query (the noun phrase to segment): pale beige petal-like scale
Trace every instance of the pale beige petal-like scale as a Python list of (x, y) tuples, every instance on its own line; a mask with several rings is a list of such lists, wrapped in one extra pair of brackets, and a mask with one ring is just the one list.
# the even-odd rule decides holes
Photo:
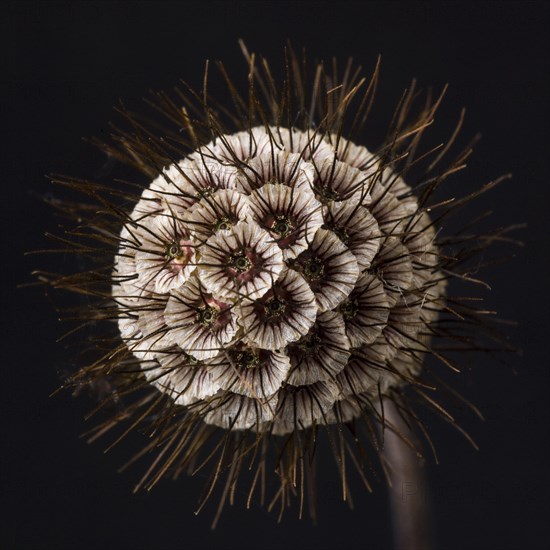
[(313, 184), (313, 188), (320, 201), (324, 203), (335, 201), (339, 202), (345, 200), (364, 205), (368, 205), (371, 201), (371, 197), (369, 191), (374, 175), (360, 170), (344, 162), (338, 161), (332, 158), (328, 158), (315, 167), (315, 174)]
[(188, 157), (164, 170), (162, 174), (155, 180), (158, 189), (154, 191), (154, 197), (160, 197), (162, 204), (183, 213), (196, 207), (201, 199), (220, 189), (234, 189), (237, 172), (237, 168), (230, 166), (226, 166), (205, 157), (193, 159)]
[(296, 342), (289, 344), (287, 350), (292, 368), (286, 381), (295, 386), (305, 385), (334, 378), (346, 365), (351, 354), (349, 341), (346, 335), (344, 322), (341, 313), (330, 311), (318, 315), (315, 323), (306, 335)]
[[(135, 259), (135, 266), (137, 278), (133, 284), (141, 291), (148, 291), (163, 294), (182, 285), (196, 268), (196, 262), (195, 258), (196, 246), (189, 233), (180, 220), (173, 212), (166, 210), (151, 218), (146, 226), (138, 226), (136, 233), (140, 240), (140, 247), (136, 250)], [(176, 246), (182, 253), (181, 258), (170, 258), (167, 254), (167, 247)]]
[(420, 373), (422, 362), (423, 353), (418, 351), (398, 350), (395, 356), (389, 363), (392, 369), (396, 374), (397, 381), (393, 381), (394, 385), (397, 383), (402, 383), (405, 381), (412, 381)]
[(330, 380), (303, 386), (286, 385), (278, 394), (278, 405), (272, 431), (276, 435), (283, 435), (315, 425), (324, 423), (324, 418), (335, 402), (338, 392), (336, 384)]
[(413, 213), (406, 204), (398, 200), (392, 192), (375, 179), (375, 184), (370, 188), (371, 200), (369, 206), (369, 210), (376, 220), (381, 231), (386, 235), (393, 235), (398, 237), (402, 237), (406, 227), (410, 220)]
[[(260, 348), (275, 350), (283, 348), (289, 343), (299, 340), (302, 336), (306, 335), (315, 322), (317, 311), (314, 295), (303, 277), (293, 270), (286, 270), (269, 291), (257, 300), (243, 302), (239, 312), (241, 316), (240, 321), (245, 331), (244, 337), (246, 341)], [(278, 308), (276, 314), (272, 314), (274, 307)]]
[(422, 211), (415, 214), (408, 225), (407, 235), (403, 237), (403, 242), (411, 254), (413, 261), (413, 277), (415, 282), (415, 286), (419, 288), (437, 278), (436, 273), (440, 259), (437, 251), (436, 238), (436, 232), (426, 212)]
[(290, 361), (288, 355), (276, 351), (259, 349), (243, 345), (237, 345), (225, 350), (209, 362), (209, 371), (216, 382), (222, 388), (238, 394), (259, 399), (268, 398), (277, 392), (287, 377), (290, 369)]
[(225, 135), (219, 136), (214, 140), (200, 148), (189, 157), (197, 161), (201, 159), (204, 162), (214, 162), (238, 166), (243, 162), (258, 156), (264, 156), (270, 154), (273, 149), (278, 150), (282, 147), (275, 133), (266, 133), (265, 128), (261, 126), (253, 128), (249, 131), (243, 131), (230, 135)]
[(418, 207), (418, 202), (415, 195), (413, 194), (412, 189), (404, 180), (402, 176), (396, 173), (388, 167), (385, 167), (382, 171), (380, 178), (380, 184), (386, 188), (395, 196), (399, 199), (399, 201), (412, 211), (416, 211)]
[(379, 161), (366, 147), (354, 144), (353, 142), (335, 134), (330, 134), (327, 138), (336, 152), (337, 161), (338, 160), (361, 170), (372, 173), (378, 170)]
[(354, 419), (361, 416), (365, 408), (365, 401), (368, 407), (370, 401), (366, 400), (362, 400), (354, 396), (350, 396), (346, 398), (337, 400), (332, 407), (326, 414), (323, 420), (325, 424), (341, 424), (350, 422)]
[[(165, 321), (170, 330), (169, 335), (170, 341), (189, 354), (201, 360), (214, 357), (220, 353), (222, 349), (234, 339), (237, 331), (237, 321), (236, 314), (231, 304), (222, 301), (207, 291), (198, 279), (192, 278), (180, 288), (171, 292), (164, 314)], [(215, 316), (213, 322), (205, 322), (201, 317), (202, 310), (207, 310), (210, 316)]]
[(278, 398), (276, 394), (265, 400), (257, 399), (225, 391), (220, 391), (217, 395), (206, 401), (204, 421), (209, 424), (214, 425), (227, 430), (240, 430), (265, 431), (266, 423), (273, 420), (277, 405)]
[(129, 347), (134, 340), (141, 338), (141, 332), (137, 324), (138, 315), (137, 310), (140, 305), (140, 300), (134, 296), (123, 286), (118, 284), (113, 284), (111, 291), (111, 295), (116, 304), (118, 312), (117, 323), (120, 335), (123, 341)]
[[(305, 249), (323, 223), (323, 217), (320, 203), (308, 192), (299, 188), (292, 188), (286, 185), (267, 183), (250, 194), (250, 200), (251, 217), (261, 227), (270, 234), (273, 242), (277, 244), (283, 253), (283, 259), (288, 260), (294, 258)], [(278, 233), (277, 229), (280, 223), (289, 228), (288, 232)]]
[(419, 333), (425, 328), (424, 323), (420, 316), (422, 305), (418, 300), (408, 303), (402, 299), (391, 309), (385, 328), (383, 332), (387, 341), (396, 348), (410, 348), (408, 347), (418, 348), (417, 342)]
[(165, 322), (164, 315), (164, 311), (168, 298), (167, 294), (166, 296), (151, 296), (146, 299), (140, 296), (140, 304), (139, 315), (136, 324), (141, 336), (139, 339), (134, 340), (128, 346), (129, 350), (141, 361), (150, 361), (157, 358), (166, 349), (171, 346), (170, 337), (170, 331)]
[(158, 378), (154, 385), (162, 386), (162, 390), (169, 394), (177, 405), (185, 406), (200, 400), (208, 398), (216, 394), (221, 388), (220, 384), (216, 382), (209, 368), (210, 360), (200, 361), (177, 348), (168, 350), (157, 357), (160, 367), (157, 371)]
[(393, 307), (405, 294), (411, 287), (413, 283), (413, 277), (412, 260), (408, 250), (397, 237), (387, 237), (383, 241), (379, 252), (371, 268), (371, 269), (383, 283), (390, 307)]
[(242, 168), (240, 175), (236, 179), (237, 190), (249, 194), (267, 183), (276, 184), (281, 184), (311, 192), (314, 174), (314, 168), (312, 164), (303, 160), (300, 155), (286, 151), (275, 150), (271, 153), (253, 158)]
[(334, 160), (335, 154), (334, 148), (328, 142), (323, 139), (323, 135), (313, 130), (301, 131), (294, 129), (280, 128), (273, 131), (286, 151), (300, 155), (303, 160), (311, 162), (315, 166), (319, 165), (326, 159)]
[(347, 298), (354, 288), (360, 273), (359, 267), (356, 258), (344, 243), (331, 230), (318, 229), (308, 249), (300, 254), (292, 264), (292, 268), (300, 272), (310, 286), (315, 296), (318, 308), (322, 312), (334, 309)]
[(202, 198), (196, 208), (182, 213), (182, 221), (189, 231), (194, 233), (196, 239), (202, 243), (214, 234), (228, 235), (232, 227), (240, 222), (245, 220), (249, 213), (249, 204), (248, 197), (232, 189), (220, 189), (209, 196)]
[(323, 228), (333, 231), (355, 256), (359, 265), (362, 270), (369, 268), (380, 247), (382, 235), (376, 220), (367, 208), (345, 199), (345, 201), (329, 203), (324, 209), (324, 217), (325, 221)]
[[(199, 266), (200, 278), (209, 291), (221, 297), (236, 299), (248, 298), (253, 299), (260, 297), (267, 292), (278, 278), (284, 267), (282, 252), (277, 245), (273, 243), (270, 235), (251, 220), (240, 223), (233, 227), (228, 235), (213, 235), (201, 248), (201, 260)], [(251, 265), (249, 269), (239, 274), (232, 266), (232, 258), (243, 254), (250, 258)]]
[(112, 278), (114, 285), (122, 287), (121, 289), (117, 289), (118, 294), (130, 296), (135, 293), (134, 281), (137, 277), (135, 263), (136, 248), (139, 244), (139, 241), (136, 241), (133, 235), (133, 229), (129, 224), (125, 224), (122, 228), (119, 238), (119, 244), (117, 252), (114, 259)]
[(420, 317), (424, 327), (432, 323), (436, 323), (440, 316), (441, 312), (445, 306), (445, 299), (448, 282), (443, 273), (439, 272), (434, 272), (431, 281), (423, 283), (423, 285), (416, 293), (417, 298), (420, 302)]
[[(399, 382), (399, 378), (388, 365), (390, 347), (382, 335), (375, 342), (353, 349), (352, 354), (347, 364), (337, 377), (336, 382), (343, 397), (357, 396), (363, 393), (373, 395), (383, 394), (391, 384)], [(392, 350), (391, 355), (395, 355), (396, 351)]]
[(389, 302), (382, 283), (376, 276), (365, 272), (360, 277), (355, 288), (348, 298), (338, 308), (343, 315), (346, 328), (346, 332), (352, 347), (357, 347), (374, 342), (382, 332), (386, 326), (390, 312)]
[(160, 213), (165, 208), (161, 198), (164, 196), (157, 191), (152, 191), (150, 187), (143, 190), (141, 197), (135, 206), (130, 215), (131, 220), (139, 223), (153, 215)]

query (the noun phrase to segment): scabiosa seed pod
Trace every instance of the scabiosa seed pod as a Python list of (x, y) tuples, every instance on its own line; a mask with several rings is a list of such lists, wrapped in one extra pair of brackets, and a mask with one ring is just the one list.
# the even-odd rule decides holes
[[(441, 405), (425, 358), (432, 355), (447, 367), (458, 370), (436, 342), (450, 342), (475, 349), (475, 340), (464, 335), (468, 324), (484, 329), (483, 312), (469, 306), (467, 300), (448, 293), (449, 279), (471, 280), (463, 264), (496, 236), (440, 237), (441, 220), (501, 180), (489, 183), (468, 198), (434, 202), (434, 193), (449, 176), (463, 167), (469, 148), (443, 169), (440, 163), (452, 144), (420, 154), (419, 141), (433, 120), (440, 99), (413, 112), (415, 89), (408, 90), (398, 106), (385, 142), (372, 152), (360, 143), (378, 79), (378, 64), (369, 82), (348, 65), (341, 77), (335, 62), (330, 72), (321, 64), (315, 64), (311, 83), (297, 56), (290, 49), (286, 55), (284, 84), (279, 86), (265, 59), (258, 68), (254, 57), (242, 46), (248, 65), (248, 97), (242, 97), (220, 62), (219, 66), (235, 108), (231, 109), (208, 94), (208, 66), (202, 94), (188, 87), (175, 98), (157, 93), (156, 109), (166, 116), (166, 130), (157, 130), (126, 110), (120, 111), (132, 128), (116, 133), (113, 144), (98, 143), (108, 154), (147, 175), (138, 192), (56, 176), (55, 181), (84, 192), (103, 207), (93, 219), (89, 209), (78, 213), (80, 226), (68, 235), (101, 243), (100, 263), (81, 274), (57, 278), (41, 272), (43, 282), (95, 297), (96, 303), (82, 314), (88, 319), (102, 320), (111, 340), (103, 337), (99, 357), (67, 380), (67, 386), (108, 381), (112, 390), (100, 407), (106, 410), (115, 399), (126, 407), (96, 429), (102, 434), (127, 421), (148, 431), (152, 437), (142, 454), (160, 453), (137, 487), (152, 487), (167, 473), (175, 475), (214, 463), (213, 476), (200, 510), (219, 483), (223, 488), (216, 521), (245, 461), (250, 461), (249, 504), (260, 485), (263, 504), (266, 465), (272, 464), (280, 486), (268, 507), (280, 506), (281, 513), (297, 491), (302, 512), (306, 482), (312, 485), (317, 437), (325, 433), (336, 452), (345, 499), (350, 497), (345, 462), (352, 463), (369, 489), (363, 440), (369, 440), (377, 452), (384, 446), (372, 426), (376, 424), (400, 432), (384, 415), (384, 402), (393, 402), (410, 425), (426, 432), (412, 405), (419, 399), (447, 419), (452, 418)], [(424, 163), (415, 180), (408, 179)]]

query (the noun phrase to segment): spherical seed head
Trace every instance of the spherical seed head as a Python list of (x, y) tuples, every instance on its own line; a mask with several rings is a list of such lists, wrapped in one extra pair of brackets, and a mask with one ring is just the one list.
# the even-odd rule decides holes
[[(316, 424), (336, 422), (338, 404), (376, 393), (382, 380), (385, 390), (406, 384), (411, 371), (417, 370), (417, 362), (405, 353), (422, 337), (426, 344), (426, 307), (441, 307), (444, 289), (433, 284), (440, 276), (436, 263), (425, 260), (439, 255), (432, 238), (421, 239), (428, 231), (430, 219), (419, 207), (408, 186), (369, 151), (340, 137), (336, 148), (333, 135), (315, 140), (316, 154), (311, 153), (308, 133), (292, 129), (292, 146), (286, 133), (259, 126), (237, 134), (220, 136), (221, 146), (210, 144), (202, 148), (209, 151), (208, 161), (201, 160), (200, 150), (178, 164), (164, 169), (186, 189), (184, 198), (163, 196), (163, 215), (154, 210), (144, 214), (140, 201), (131, 219), (138, 218), (143, 241), (160, 247), (158, 270), (147, 269), (148, 282), (135, 294), (138, 320), (150, 314), (146, 305), (153, 295), (165, 308), (157, 312), (165, 329), (162, 338), (152, 339), (145, 324), (137, 339), (153, 343), (146, 347), (150, 355), (169, 357), (173, 352), (208, 361), (209, 388), (218, 388), (214, 394), (205, 393), (203, 384), (190, 384), (185, 391), (185, 401), (205, 403), (204, 421), (238, 430), (254, 425), (255, 429), (282, 434)], [(140, 252), (128, 255), (126, 246), (121, 246), (116, 269), (125, 273), (134, 271), (139, 284)], [(187, 262), (193, 267), (176, 283), (160, 284), (172, 262)], [(308, 398), (322, 395), (322, 407), (307, 415)], [(289, 418), (289, 403), (298, 399), (301, 409), (299, 420)], [(218, 405), (227, 408), (238, 416), (231, 422), (214, 412)], [(192, 258), (184, 253), (179, 235), (193, 239)], [(176, 384), (172, 382), (158, 387), (173, 397)], [(258, 401), (258, 422), (252, 422), (253, 400)], [(220, 185), (219, 173), (233, 174)], [(220, 398), (232, 394), (230, 402)], [(430, 300), (424, 300), (429, 287)], [(264, 410), (269, 397), (269, 411)]]

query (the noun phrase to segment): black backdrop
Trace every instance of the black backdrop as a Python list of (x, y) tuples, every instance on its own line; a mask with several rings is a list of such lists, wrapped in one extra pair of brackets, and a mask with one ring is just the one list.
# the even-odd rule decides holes
[(462, 106), (468, 107), (465, 137), (480, 131), (484, 134), (467, 171), (453, 183), (459, 194), (510, 170), (515, 178), (484, 198), (479, 208), (495, 208), (494, 223), (528, 222), (521, 235), (527, 246), (513, 250), (515, 259), (485, 273), (494, 289), (486, 299), (503, 317), (519, 321), (519, 327), (505, 330), (524, 351), (522, 357), (509, 358), (510, 367), (477, 356), (454, 382), (487, 414), (484, 424), (465, 413), (458, 413), (461, 424), (478, 440), (478, 453), (448, 427), (434, 420), (432, 430), (442, 463), (428, 466), (440, 547), (446, 549), (492, 549), (548, 548), (548, 337), (549, 325), (548, 188), (548, 45), (549, 11), (547, 3), (313, 2), (65, 3), (45, 2), (10, 2), (1, 17), (2, 101), (2, 258), (1, 379), (1, 547), (24, 549), (229, 549), (288, 549), (389, 548), (390, 539), (384, 487), (379, 485), (372, 496), (358, 490), (354, 512), (340, 502), (336, 468), (321, 483), (319, 525), (297, 520), (292, 509), (279, 526), (275, 516), (261, 510), (227, 509), (216, 532), (208, 530), (212, 509), (197, 517), (192, 513), (204, 479), (164, 481), (151, 493), (130, 494), (140, 468), (118, 475), (116, 469), (139, 443), (139, 435), (105, 456), (101, 444), (89, 446), (78, 438), (86, 426), (82, 418), (93, 402), (63, 394), (47, 397), (59, 384), (59, 375), (72, 367), (72, 352), (53, 342), (63, 331), (40, 289), (15, 290), (17, 284), (30, 281), (29, 271), (38, 264), (62, 269), (67, 259), (24, 258), (21, 252), (45, 246), (44, 231), (57, 229), (51, 210), (35, 197), (46, 193), (63, 196), (62, 190), (51, 188), (43, 174), (57, 172), (93, 178), (104, 169), (104, 158), (81, 141), (82, 136), (101, 135), (119, 98), (137, 106), (149, 89), (169, 89), (182, 77), (200, 88), (204, 59), (223, 59), (231, 70), (244, 68), (236, 40), (242, 36), (250, 47), (278, 63), (287, 37), (317, 58), (352, 56), (369, 70), (382, 52), (382, 79), (372, 126), (367, 131), (366, 141), (375, 144), (394, 103), (412, 77), (439, 90), (448, 81), (451, 86), (435, 132), (449, 132)]

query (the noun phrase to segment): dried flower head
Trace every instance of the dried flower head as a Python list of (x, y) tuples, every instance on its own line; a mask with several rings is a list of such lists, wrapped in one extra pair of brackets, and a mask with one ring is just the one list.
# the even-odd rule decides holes
[(413, 86), (400, 101), (385, 142), (372, 152), (357, 141), (365, 128), (378, 78), (378, 65), (369, 81), (349, 63), (341, 76), (334, 61), (330, 72), (323, 63), (313, 66), (313, 78), (308, 80), (305, 64), (291, 51), (287, 52), (283, 84), (279, 87), (265, 59), (259, 65), (243, 46), (249, 69), (247, 97), (242, 96), (220, 62), (219, 67), (234, 105), (216, 101), (208, 92), (208, 64), (202, 94), (188, 87), (174, 97), (157, 93), (154, 106), (166, 117), (167, 126), (160, 130), (122, 108), (121, 112), (131, 128), (116, 131), (113, 144), (99, 144), (108, 154), (140, 170), (149, 180), (136, 192), (63, 177), (55, 180), (86, 193), (103, 207), (99, 216), (79, 211), (80, 226), (69, 234), (101, 243), (111, 254), (82, 274), (57, 278), (41, 274), (50, 284), (95, 296), (95, 306), (83, 313), (87, 319), (104, 320), (113, 342), (90, 364), (70, 378), (68, 385), (92, 385), (105, 379), (112, 389), (101, 408), (121, 399), (125, 407), (98, 427), (92, 438), (128, 421), (149, 431), (151, 439), (143, 453), (159, 453), (138, 487), (151, 487), (166, 473), (194, 472), (213, 462), (212, 480), (201, 508), (219, 482), (223, 486), (218, 515), (246, 465), (250, 471), (248, 503), (257, 492), (265, 499), (266, 468), (273, 467), (280, 485), (269, 504), (284, 509), (293, 493), (298, 492), (302, 510), (306, 482), (312, 484), (316, 441), (321, 433), (326, 433), (341, 469), (344, 498), (349, 499), (346, 462), (353, 465), (369, 488), (365, 470), (370, 458), (363, 441), (369, 440), (376, 452), (381, 446), (373, 425), (396, 429), (384, 417), (384, 400), (393, 400), (408, 423), (427, 433), (412, 406), (418, 399), (452, 422), (439, 400), (424, 357), (431, 355), (455, 371), (457, 367), (444, 355), (442, 342), (451, 341), (465, 349), (477, 346), (464, 332), (468, 324), (483, 326), (482, 315), (465, 299), (446, 294), (449, 278), (470, 279), (464, 261), (495, 239), (494, 235), (442, 237), (438, 231), (443, 218), (498, 182), (492, 182), (470, 197), (436, 203), (431, 198), (446, 178), (463, 167), (469, 148), (443, 169), (439, 167), (451, 144), (420, 153), (419, 142), (434, 117), (440, 98), (414, 111), (416, 93)]

